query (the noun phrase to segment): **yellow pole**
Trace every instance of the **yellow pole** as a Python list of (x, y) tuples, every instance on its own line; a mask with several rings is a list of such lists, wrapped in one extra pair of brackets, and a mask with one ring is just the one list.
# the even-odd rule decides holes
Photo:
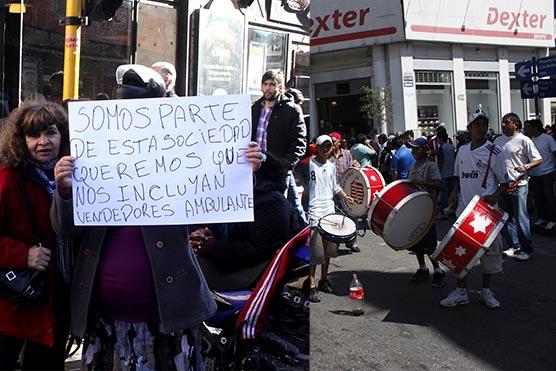
[(79, 80), (80, 50), (81, 26), (77, 21), (81, 15), (81, 0), (66, 0), (66, 13), (65, 36), (64, 59), (64, 73), (63, 96), (63, 100), (70, 99), (78, 99), (79, 95)]

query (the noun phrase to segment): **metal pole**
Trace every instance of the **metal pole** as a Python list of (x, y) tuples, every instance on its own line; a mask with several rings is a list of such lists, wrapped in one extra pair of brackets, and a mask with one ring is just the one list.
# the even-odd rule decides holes
[(19, 107), (22, 103), (23, 99), (22, 94), (22, 82), (23, 76), (22, 72), (23, 54), (23, 17), (24, 11), (23, 13), (24, 1), (22, 0), (20, 2), (20, 10), (19, 8), (20, 16), (20, 29), (19, 52), (19, 70), (18, 93), (18, 105)]
[(532, 81), (534, 81), (533, 89), (535, 95), (534, 96), (535, 118), (535, 119), (539, 119), (540, 117), (539, 103), (540, 104), (538, 93), (538, 77), (537, 62), (536, 57), (532, 57), (532, 67), (531, 65), (532, 73)]
[[(79, 77), (80, 55), (81, 24), (77, 22), (77, 21), (81, 15), (81, 0), (66, 0), (65, 42), (64, 51), (64, 73), (63, 96), (63, 100), (72, 99), (78, 99), (79, 95)], [(73, 22), (68, 21), (73, 19)]]

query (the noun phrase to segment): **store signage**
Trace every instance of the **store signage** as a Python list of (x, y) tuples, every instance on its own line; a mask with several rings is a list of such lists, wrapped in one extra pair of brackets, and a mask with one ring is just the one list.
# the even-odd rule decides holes
[(420, 0), (403, 0), (404, 10), (406, 12), (405, 27), (406, 38), (410, 40), (418, 40), (502, 45), (548, 47), (554, 47), (554, 34), (553, 23), (554, 5), (552, 1), (542, 0), (508, 0), (470, 1)]
[(400, 2), (387, 0), (355, 0), (347, 2), (325, 1), (316, 1), (311, 4), (310, 19), (311, 52), (319, 52), (344, 49), (377, 44), (384, 44), (403, 40), (403, 14)]

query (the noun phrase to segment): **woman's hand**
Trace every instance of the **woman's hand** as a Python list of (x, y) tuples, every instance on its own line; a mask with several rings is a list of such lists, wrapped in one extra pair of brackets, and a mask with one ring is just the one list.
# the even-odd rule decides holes
[(209, 228), (205, 227), (196, 230), (191, 233), (189, 237), (190, 243), (195, 253), (205, 256), (210, 254), (214, 246), (215, 239), (213, 232)]
[(34, 246), (29, 249), (27, 265), (29, 268), (41, 271), (45, 271), (49, 264), (51, 252), (48, 248), (43, 247), (39, 244), (38, 246)]
[(72, 188), (72, 175), (74, 166), (75, 158), (72, 156), (64, 156), (57, 162), (54, 168), (54, 172), (56, 184), (59, 191), (64, 194), (71, 194)]
[(260, 168), (262, 164), (262, 151), (259, 145), (255, 142), (250, 142), (246, 151), (245, 152), (245, 156), (247, 160), (247, 161), (251, 166), (253, 171), (258, 171)]

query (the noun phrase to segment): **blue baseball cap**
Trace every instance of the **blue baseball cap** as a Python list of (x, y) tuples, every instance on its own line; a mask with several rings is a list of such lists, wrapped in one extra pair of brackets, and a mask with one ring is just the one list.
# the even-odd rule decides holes
[(419, 137), (414, 140), (407, 143), (408, 145), (408, 146), (417, 148), (424, 147), (428, 145), (428, 141), (426, 137)]

